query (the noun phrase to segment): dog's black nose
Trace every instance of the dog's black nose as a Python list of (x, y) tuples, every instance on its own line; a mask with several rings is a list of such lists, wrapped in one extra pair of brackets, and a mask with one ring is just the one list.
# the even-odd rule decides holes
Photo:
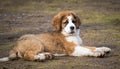
[(70, 29), (73, 30), (74, 30), (74, 26), (71, 26)]

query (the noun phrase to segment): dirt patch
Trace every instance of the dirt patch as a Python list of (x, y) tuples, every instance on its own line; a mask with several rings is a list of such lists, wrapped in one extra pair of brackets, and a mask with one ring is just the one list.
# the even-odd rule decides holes
[(119, 69), (120, 61), (120, 23), (120, 18), (119, 14), (120, 9), (119, 5), (120, 1), (118, 0), (79, 0), (81, 1), (75, 0), (63, 0), (65, 1), (57, 0), (59, 1), (53, 0), (43, 0), (45, 1), (33, 0), (27, 1), (21, 0), (16, 2), (15, 0), (6, 0), (0, 2), (0, 57), (2, 57), (7, 56), (10, 50), (17, 39), (21, 36), (25, 34), (37, 34), (52, 31), (53, 29), (53, 25), (52, 27), (51, 21), (54, 15), (58, 12), (66, 10), (72, 10), (78, 14), (81, 18), (83, 22), (81, 27), (81, 35), (84, 41), (85, 46), (86, 45), (97, 46), (97, 47), (102, 46), (106, 46), (111, 48), (112, 52), (107, 56), (103, 58), (83, 57), (56, 57), (56, 58), (52, 60), (48, 60), (44, 62), (38, 62), (26, 61), (22, 59), (17, 60), (13, 61), (4, 62), (0, 62), (0, 69), (97, 69)]

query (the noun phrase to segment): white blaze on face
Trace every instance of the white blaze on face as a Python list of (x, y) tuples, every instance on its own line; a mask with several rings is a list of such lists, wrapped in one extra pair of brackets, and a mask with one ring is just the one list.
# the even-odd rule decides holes
[[(72, 21), (72, 16), (70, 15), (71, 16), (67, 16), (68, 22), (68, 23), (64, 29), (63, 29), (62, 33), (66, 35), (68, 35), (72, 33), (70, 32), (75, 32), (76, 34), (76, 27), (74, 23)], [(74, 27), (74, 29), (72, 31), (70, 27)]]
[(67, 16), (69, 23), (72, 23), (72, 16)]

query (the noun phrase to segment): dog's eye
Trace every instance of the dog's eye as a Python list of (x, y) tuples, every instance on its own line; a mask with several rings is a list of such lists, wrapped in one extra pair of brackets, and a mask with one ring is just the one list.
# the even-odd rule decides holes
[(74, 20), (71, 21), (74, 23), (76, 23), (76, 21)]
[(64, 24), (68, 24), (68, 21), (65, 21)]

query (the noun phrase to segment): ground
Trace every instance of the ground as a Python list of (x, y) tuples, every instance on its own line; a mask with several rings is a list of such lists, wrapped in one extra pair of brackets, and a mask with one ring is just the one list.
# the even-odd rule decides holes
[(28, 61), (21, 59), (13, 61), (4, 62), (0, 62), (0, 69), (97, 69), (120, 69), (120, 21), (120, 0), (28, 0), (2, 0), (4, 1), (0, 1), (0, 57), (2, 57), (7, 56), (10, 50), (13, 46), (16, 40), (21, 36), (25, 34), (35, 34), (47, 32), (51, 31), (54, 29), (51, 23), (53, 16), (59, 12), (63, 11), (68, 10), (74, 11), (81, 19), (82, 20), (82, 24), (80, 28), (81, 30), (81, 36), (84, 42), (82, 43), (85, 45), (95, 46), (97, 47), (104, 46), (112, 48), (112, 52), (108, 55), (103, 58), (83, 57), (56, 57), (56, 58), (52, 60), (48, 60), (44, 62), (40, 62)]

